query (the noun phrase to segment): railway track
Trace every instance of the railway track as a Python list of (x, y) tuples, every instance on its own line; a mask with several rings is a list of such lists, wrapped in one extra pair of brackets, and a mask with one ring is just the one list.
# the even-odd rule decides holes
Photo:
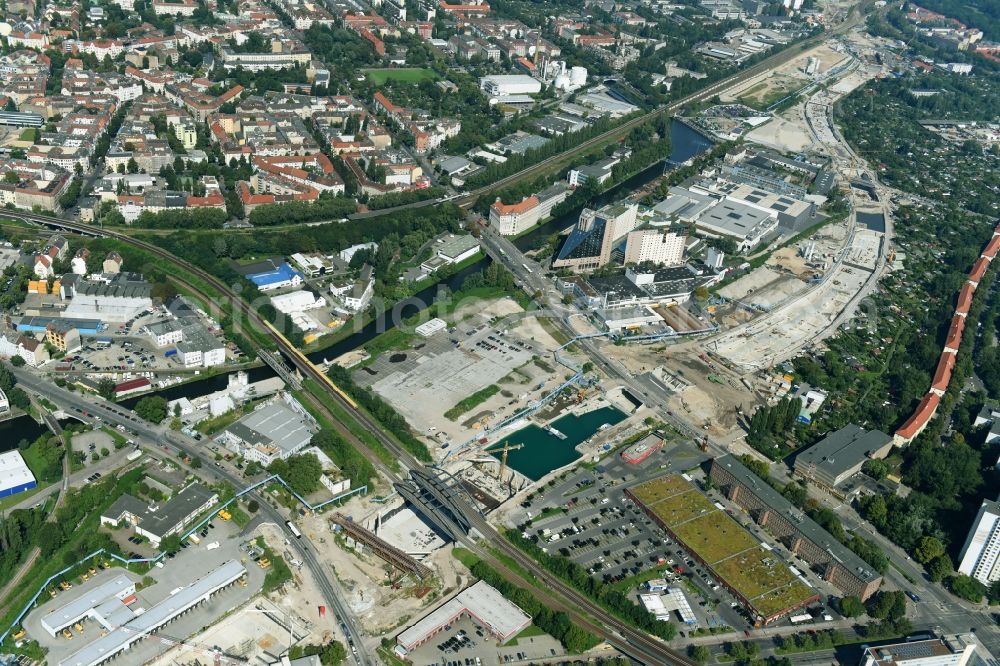
[[(146, 252), (173, 265), (198, 278), (222, 295), (230, 298), (234, 308), (262, 330), (267, 331), (283, 354), (307, 377), (326, 389), (326, 393), (394, 454), (404, 468), (412, 469), (424, 466), (386, 433), (377, 422), (361, 409), (297, 349), (243, 301), (223, 282), (205, 271), (182, 260), (152, 244), (121, 233), (54, 217), (22, 212), (4, 212), (7, 217), (90, 236), (112, 238)], [(696, 666), (695, 662), (668, 647), (664, 642), (629, 626), (550, 573), (512, 544), (475, 512), (471, 512), (476, 528), (490, 544), (556, 593), (575, 621), (625, 654), (647, 664), (671, 664), (681, 666)], [(389, 479), (399, 479), (399, 474), (388, 466), (368, 447), (351, 434), (350, 441)], [(471, 542), (471, 549), (497, 569), (505, 572), (514, 581), (521, 580), (520, 576), (482, 546)], [(183, 278), (176, 278), (204, 296), (203, 290)], [(324, 409), (335, 423), (337, 417)]]
[[(4, 216), (80, 234), (114, 239), (150, 254), (198, 278), (221, 295), (230, 299), (231, 305), (253, 325), (269, 334), (278, 348), (304, 376), (314, 380), (332, 400), (344, 409), (398, 459), (404, 468), (414, 469), (424, 466), (391, 437), (344, 392), (264, 319), (218, 278), (151, 243), (112, 229), (103, 229), (55, 217), (17, 211), (5, 211)], [(478, 512), (470, 512), (474, 525), (488, 543), (528, 572), (554, 593), (550, 600), (570, 613), (577, 624), (605, 640), (621, 652), (647, 664), (672, 664), (682, 666), (696, 666), (696, 662), (667, 646), (664, 642), (628, 625), (590, 599), (549, 572), (498, 533)], [(741, 81), (755, 76), (786, 62), (829, 36), (844, 33), (862, 21), (860, 16), (847, 20), (836, 29), (805, 41), (765, 60), (751, 68), (727, 78), (672, 104), (661, 107), (582, 143), (573, 149), (554, 158), (558, 160), (589, 149), (622, 134), (664, 112), (673, 112), (688, 104), (705, 100)], [(468, 206), (481, 196), (550, 168), (551, 160), (532, 166), (454, 200), (461, 205)], [(350, 433), (349, 440), (389, 479), (399, 479), (398, 473), (391, 469), (366, 445)], [(482, 546), (471, 543), (472, 550), (513, 581), (520, 581), (520, 575)], [(335, 424), (338, 419), (316, 398), (309, 398), (312, 403), (326, 412)], [(175, 277), (206, 297), (202, 289), (181, 277)]]

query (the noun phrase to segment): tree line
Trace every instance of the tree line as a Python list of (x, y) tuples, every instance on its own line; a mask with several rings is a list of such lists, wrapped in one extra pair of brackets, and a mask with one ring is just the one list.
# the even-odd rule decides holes
[(569, 616), (564, 611), (555, 612), (543, 604), (528, 590), (510, 583), (483, 561), (477, 561), (471, 568), (472, 574), (498, 590), (501, 594), (531, 617), (534, 624), (560, 642), (570, 653), (582, 653), (596, 646), (600, 642), (597, 638), (574, 624)]
[(658, 620), (654, 615), (634, 602), (630, 597), (611, 586), (594, 578), (580, 565), (565, 557), (547, 553), (533, 541), (523, 536), (519, 529), (511, 529), (506, 532), (506, 538), (526, 553), (548, 570), (633, 626), (656, 636), (666, 641), (672, 640), (676, 634), (676, 627), (672, 622)]
[(371, 390), (357, 385), (346, 368), (333, 364), (327, 372), (328, 377), (355, 400), (362, 408), (376, 418), (400, 443), (404, 448), (418, 460), (424, 462), (431, 462), (432, 458), (426, 446), (416, 438), (405, 419), (389, 404)]

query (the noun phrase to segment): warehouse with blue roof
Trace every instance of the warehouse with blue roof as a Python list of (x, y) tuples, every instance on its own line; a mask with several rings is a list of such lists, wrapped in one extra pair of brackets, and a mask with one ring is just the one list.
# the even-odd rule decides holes
[(6, 497), (33, 489), (37, 484), (33, 474), (18, 451), (11, 451), (0, 454), (0, 498)]
[(295, 270), (286, 262), (276, 264), (268, 262), (271, 266), (270, 269), (259, 272), (245, 274), (245, 277), (255, 284), (262, 291), (268, 291), (288, 287), (296, 287), (301, 285), (304, 280), (303, 274)]
[(54, 324), (61, 329), (73, 328), (78, 330), (81, 335), (96, 335), (107, 328), (106, 324), (98, 319), (63, 317), (29, 316), (22, 318), (16, 327), (19, 332), (45, 332), (50, 324)]

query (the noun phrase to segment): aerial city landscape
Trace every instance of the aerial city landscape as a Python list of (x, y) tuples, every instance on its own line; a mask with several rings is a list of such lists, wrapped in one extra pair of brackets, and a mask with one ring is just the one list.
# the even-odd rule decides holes
[(1000, 666), (1000, 174), (1000, 10), (992, 0), (205, 0), (0, 0), (0, 666), (219, 666), (492, 666), (542, 664), (685, 666)]

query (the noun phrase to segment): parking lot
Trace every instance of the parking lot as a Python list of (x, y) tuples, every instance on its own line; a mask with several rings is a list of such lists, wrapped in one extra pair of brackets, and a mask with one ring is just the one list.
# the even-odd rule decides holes
[[(615, 582), (656, 565), (663, 554), (663, 535), (639, 509), (627, 501), (623, 492), (626, 486), (673, 468), (669, 445), (635, 466), (626, 463), (617, 455), (608, 456), (594, 471), (581, 467), (557, 481), (555, 486), (546, 489), (541, 500), (536, 499), (528, 510), (534, 517), (528, 532), (538, 537), (543, 546), (569, 558), (606, 582)], [(552, 513), (558, 507), (563, 511)]]
[[(41, 628), (40, 619), (52, 610), (86, 594), (86, 590), (91, 589), (121, 573), (138, 582), (147, 577), (155, 582), (137, 591), (137, 607), (149, 608), (171, 595), (171, 591), (189, 584), (230, 560), (239, 561), (248, 556), (240, 548), (237, 526), (215, 519), (216, 528), (209, 530), (212, 538), (197, 545), (189, 544), (175, 555), (162, 561), (160, 565), (134, 564), (126, 568), (115, 566), (91, 576), (85, 581), (78, 577), (67, 582), (73, 588), (57, 591), (56, 597), (43, 596), (46, 602), (29, 614), (24, 623), (28, 635), (49, 650), (48, 657), (51, 663), (58, 663), (100, 636), (104, 628), (94, 620), (83, 620), (79, 629), (73, 628), (68, 639), (61, 633), (54, 638)], [(247, 586), (235, 585), (220, 592), (206, 602), (170, 623), (163, 634), (182, 639), (210, 624), (226, 612), (247, 600), (261, 588), (266, 571), (248, 559), (245, 565), (247, 572)], [(128, 663), (143, 663), (170, 648), (170, 644), (157, 640), (145, 640), (130, 649)], [(216, 541), (220, 544), (209, 551), (207, 543)], [(95, 570), (101, 563), (99, 557), (95, 562)]]
[(135, 338), (130, 340), (122, 340), (112, 343), (91, 341), (76, 352), (68, 355), (62, 360), (63, 364), (71, 364), (71, 370), (99, 372), (122, 372), (161, 369), (170, 367), (170, 361), (164, 357), (162, 353), (158, 353), (148, 339)]
[(416, 666), (500, 666), (504, 664), (514, 664), (529, 663), (537, 660), (557, 658), (565, 653), (558, 641), (532, 627), (526, 630), (523, 637), (516, 637), (504, 645), (499, 645), (496, 638), (470, 617), (464, 616), (409, 653), (406, 658)]
[(581, 467), (558, 479), (555, 485), (545, 489), (542, 497), (522, 506), (525, 510), (523, 517), (532, 521), (526, 532), (547, 550), (567, 557), (606, 583), (617, 584), (633, 576), (641, 576), (625, 591), (637, 601), (644, 578), (666, 577), (669, 585), (682, 587), (696, 617), (698, 624), (687, 629), (681, 624), (681, 633), (700, 628), (727, 626), (743, 629), (749, 626), (749, 620), (735, 604), (735, 600), (674, 542), (624, 495), (624, 489), (670, 471), (680, 472), (695, 467), (708, 458), (688, 442), (671, 442), (638, 464), (625, 463), (617, 454), (609, 455), (593, 470)]

